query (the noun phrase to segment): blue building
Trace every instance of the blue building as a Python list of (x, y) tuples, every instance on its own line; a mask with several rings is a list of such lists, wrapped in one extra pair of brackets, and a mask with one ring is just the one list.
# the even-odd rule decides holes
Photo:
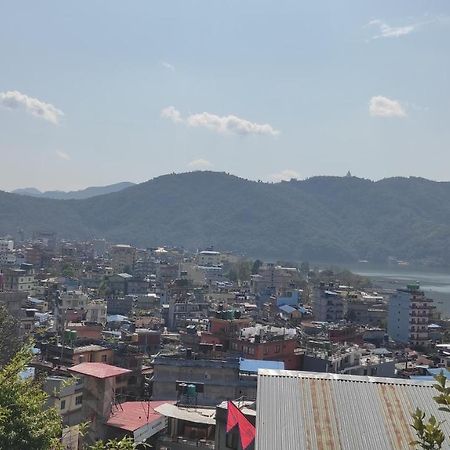
[(409, 340), (410, 330), (409, 332), (410, 322), (410, 292), (403, 290), (397, 290), (390, 298), (388, 310), (388, 316), (387, 331), (390, 338), (397, 342), (408, 344)]

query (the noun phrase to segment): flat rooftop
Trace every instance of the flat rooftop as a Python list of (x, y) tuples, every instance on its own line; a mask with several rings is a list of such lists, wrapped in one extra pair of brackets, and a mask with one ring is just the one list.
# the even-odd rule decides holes
[(100, 379), (105, 379), (119, 376), (120, 375), (131, 373), (131, 370), (126, 369), (111, 365), (103, 363), (88, 362), (86, 363), (82, 363), (69, 368), (68, 370), (71, 372)]

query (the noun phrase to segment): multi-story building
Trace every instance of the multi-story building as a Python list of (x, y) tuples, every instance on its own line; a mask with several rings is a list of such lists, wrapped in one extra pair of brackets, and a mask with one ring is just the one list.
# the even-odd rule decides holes
[(10, 269), (5, 269), (3, 279), (3, 289), (6, 290), (21, 292), (25, 292), (31, 295), (33, 294), (35, 289), (36, 285), (34, 274), (32, 270), (19, 269), (15, 268), (8, 268)]
[(10, 239), (0, 239), (0, 254), (3, 253), (8, 253), (13, 251), (14, 249), (14, 241)]
[(96, 323), (106, 324), (107, 318), (107, 304), (105, 300), (95, 300), (88, 303), (86, 309), (86, 321)]
[(178, 295), (177, 294), (170, 296), (169, 302), (168, 321), (168, 327), (171, 329), (176, 329), (185, 326), (188, 319), (207, 319), (209, 314), (209, 304), (204, 299), (200, 298), (197, 299), (194, 293), (189, 293)]
[(215, 405), (228, 398), (238, 398), (244, 396), (249, 399), (254, 399), (256, 392), (256, 384), (254, 379), (250, 380), (240, 377), (239, 360), (218, 360), (166, 357), (160, 356), (154, 359), (153, 396), (153, 400), (176, 400), (183, 401), (180, 385), (196, 385), (196, 390), (194, 403), (201, 405)]
[(13, 254), (14, 248), (14, 241), (13, 241), (9, 239), (0, 239), (0, 266), (5, 266), (14, 264), (14, 263), (16, 259), (14, 253)]
[(88, 302), (88, 296), (81, 291), (66, 291), (61, 294), (60, 299), (60, 304), (61, 308), (66, 309), (86, 309)]
[(220, 252), (211, 250), (206, 250), (199, 252), (199, 253), (197, 257), (197, 262), (199, 266), (219, 266), (221, 263), (221, 256)]
[(434, 308), (433, 304), (433, 300), (426, 298), (424, 293), (420, 288), (418, 284), (411, 284), (405, 289), (398, 289), (390, 298), (388, 314), (388, 334), (393, 340), (416, 347), (428, 347), (430, 340), (428, 326)]
[(327, 322), (337, 322), (343, 320), (346, 315), (346, 299), (337, 292), (333, 290), (320, 288), (314, 289), (313, 308), (313, 314), (316, 321)]
[(20, 319), (22, 311), (21, 308), (26, 305), (27, 297), (26, 292), (18, 291), (2, 291), (0, 294), (0, 306), (4, 306), (10, 315), (17, 319)]
[(113, 268), (115, 273), (128, 273), (133, 271), (134, 267), (136, 251), (135, 247), (125, 244), (118, 244), (112, 246), (110, 251), (111, 259), (111, 264)]
[(259, 268), (258, 274), (252, 275), (251, 280), (251, 288), (253, 293), (258, 293), (269, 292), (276, 295), (280, 294), (290, 289), (296, 288), (299, 275), (298, 269), (294, 267), (285, 267), (273, 264), (267, 264)]
[(298, 369), (300, 364), (300, 356), (297, 350), (299, 347), (295, 329), (282, 328), (258, 325), (254, 327), (243, 328), (240, 332), (240, 336), (231, 339), (229, 350), (233, 353), (237, 353), (242, 357), (249, 359), (261, 360), (278, 361), (284, 362), (285, 368), (291, 370)]

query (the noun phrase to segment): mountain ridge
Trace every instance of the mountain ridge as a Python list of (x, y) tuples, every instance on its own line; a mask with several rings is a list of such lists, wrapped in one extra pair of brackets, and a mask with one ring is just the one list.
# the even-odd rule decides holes
[(119, 182), (113, 184), (102, 186), (92, 186), (82, 189), (74, 191), (60, 191), (56, 190), (52, 191), (44, 191), (44, 192), (32, 187), (15, 189), (10, 193), (24, 195), (42, 198), (47, 198), (63, 200), (76, 199), (84, 199), (119, 191), (135, 185), (135, 183), (129, 182)]
[(0, 192), (0, 233), (14, 233), (19, 227), (30, 233), (38, 228), (56, 231), (61, 237), (86, 239), (104, 237), (114, 242), (128, 242), (139, 246), (176, 245), (192, 249), (213, 245), (217, 248), (260, 257), (296, 260), (347, 262), (363, 259), (381, 262), (390, 256), (427, 264), (450, 265), (450, 183), (434, 181), (415, 177), (396, 177), (375, 181), (354, 177), (332, 177), (322, 176), (276, 183), (251, 181), (221, 172), (199, 171), (164, 175), (116, 192), (80, 200), (53, 200)]

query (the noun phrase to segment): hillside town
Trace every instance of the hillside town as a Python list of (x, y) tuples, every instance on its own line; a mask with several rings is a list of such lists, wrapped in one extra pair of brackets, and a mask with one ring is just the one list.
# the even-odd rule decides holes
[[(2, 317), (10, 316), (16, 325), (15, 335), (1, 336), (8, 341), (33, 339), (33, 358), (22, 377), (40, 380), (48, 396), (47, 405), (58, 410), (64, 427), (61, 439), (65, 449), (76, 449), (99, 440), (131, 437), (136, 445), (145, 444), (160, 450), (330, 448), (329, 441), (338, 438), (354, 443), (346, 448), (388, 448), (407, 448), (414, 439), (411, 423), (411, 405), (425, 407), (439, 418), (431, 380), (441, 372), (447, 377), (450, 360), (449, 322), (441, 317), (432, 299), (427, 297), (417, 282), (394, 289), (375, 289), (368, 280), (343, 270), (312, 267), (308, 264), (251, 259), (211, 248), (190, 252), (184, 249), (166, 246), (141, 249), (128, 244), (114, 244), (101, 239), (82, 242), (64, 240), (49, 232), (40, 232), (27, 239), (0, 238), (0, 301)], [(229, 429), (230, 408), (236, 408), (242, 419), (235, 419), (239, 426)], [(244, 426), (252, 436), (245, 442)], [(444, 432), (450, 425), (443, 423)]]

